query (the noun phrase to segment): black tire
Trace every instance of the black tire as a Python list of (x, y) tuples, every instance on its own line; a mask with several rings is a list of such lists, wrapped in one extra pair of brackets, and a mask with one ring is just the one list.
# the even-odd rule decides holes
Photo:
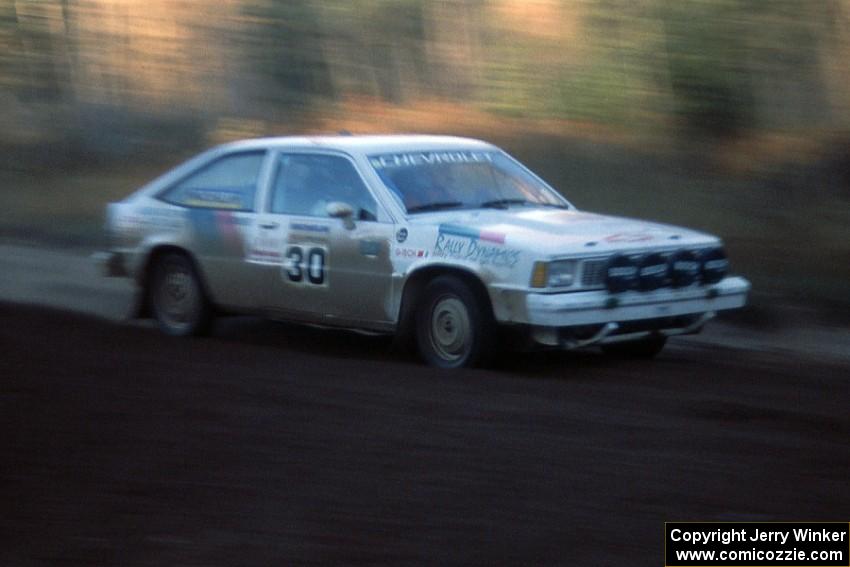
[(628, 358), (651, 359), (658, 355), (663, 349), (667, 341), (667, 337), (660, 335), (655, 335), (648, 338), (632, 341), (602, 345), (602, 349), (606, 354), (623, 358)]
[(212, 320), (212, 311), (201, 281), (192, 261), (185, 254), (173, 252), (155, 258), (148, 287), (148, 302), (152, 314), (162, 332), (174, 336), (188, 336), (205, 334), (209, 331)]
[(426, 285), (416, 311), (416, 340), (419, 352), (424, 361), (430, 365), (441, 368), (453, 368), (470, 367), (488, 363), (493, 353), (496, 330), (489, 304), (459, 278), (447, 275), (436, 277)]

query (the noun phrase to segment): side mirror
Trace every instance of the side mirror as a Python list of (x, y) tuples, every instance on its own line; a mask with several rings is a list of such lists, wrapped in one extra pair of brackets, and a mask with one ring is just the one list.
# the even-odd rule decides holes
[(326, 212), (330, 218), (338, 218), (342, 220), (345, 227), (350, 230), (354, 228), (355, 226), (353, 219), (354, 212), (352, 207), (346, 203), (338, 201), (334, 201), (327, 204)]

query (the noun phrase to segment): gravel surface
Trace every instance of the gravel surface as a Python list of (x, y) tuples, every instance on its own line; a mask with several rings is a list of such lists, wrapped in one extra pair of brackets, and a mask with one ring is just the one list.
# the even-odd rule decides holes
[(8, 302), (0, 305), (0, 566), (106, 565), (475, 564), (662, 565), (664, 520), (847, 520), (850, 418), (847, 358), (807, 352), (806, 348), (766, 348), (726, 336), (724, 329), (746, 335), (745, 328), (719, 323), (703, 338), (674, 341), (655, 362), (609, 359), (596, 352), (511, 355), (495, 370), (436, 372), (391, 351), (389, 340), (240, 318), (220, 321), (212, 338), (183, 340), (162, 336), (148, 325), (115, 322), (131, 302), (128, 285), (83, 273), (84, 253), (47, 251), (13, 254), (0, 248), (0, 297), (86, 310), (98, 316)]

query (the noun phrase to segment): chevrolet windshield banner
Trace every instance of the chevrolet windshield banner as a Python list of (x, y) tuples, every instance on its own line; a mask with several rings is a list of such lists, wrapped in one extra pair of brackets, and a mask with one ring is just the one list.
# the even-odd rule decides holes
[(758, 522), (712, 523), (668, 522), (665, 526), (665, 567), (725, 566), (730, 567), (752, 566), (757, 567), (790, 566), (811, 567), (847, 567), (850, 563), (850, 523), (814, 523)]
[(459, 151), (429, 151), (388, 154), (369, 156), (370, 164), (377, 170), (383, 169), (424, 165), (432, 165), (449, 163), (493, 162), (492, 152), (461, 150)]

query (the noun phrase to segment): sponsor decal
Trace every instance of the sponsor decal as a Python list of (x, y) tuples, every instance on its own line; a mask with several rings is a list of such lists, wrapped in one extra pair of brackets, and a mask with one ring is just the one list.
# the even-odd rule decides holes
[(520, 251), (504, 247), (505, 235), (500, 233), (485, 231), (452, 225), (440, 225), (434, 248), (434, 256), (472, 262), (485, 266), (513, 268), (519, 260)]
[(217, 189), (198, 188), (187, 191), (183, 204), (194, 207), (203, 207), (223, 209), (243, 209), (242, 203), (243, 195), (241, 190), (215, 188)]
[(427, 258), (429, 255), (429, 251), (422, 249), (410, 248), (396, 247), (394, 254), (397, 257), (408, 259), (421, 258)]
[(170, 208), (148, 207), (143, 207), (138, 210), (138, 214), (144, 217), (153, 217), (177, 219), (183, 219), (184, 214), (182, 209)]
[(469, 151), (432, 151), (430, 152), (417, 152), (377, 155), (369, 157), (370, 164), (377, 170), (423, 165), (431, 165), (447, 163), (492, 162), (493, 157), (491, 152)]
[(271, 261), (278, 262), (281, 258), (280, 251), (268, 249), (256, 248), (251, 250), (248, 260), (251, 261), (255, 261), (266, 262)]
[(327, 225), (310, 223), (298, 222), (291, 222), (289, 226), (292, 231), (312, 232), (317, 233), (329, 233), (331, 228)]
[(118, 235), (125, 236), (134, 236), (139, 233), (143, 232), (145, 228), (156, 228), (158, 225), (149, 222), (143, 217), (133, 214), (126, 214), (116, 218), (113, 227), (114, 232)]
[(604, 238), (605, 241), (611, 243), (627, 243), (647, 241), (655, 238), (652, 234), (645, 232), (634, 232), (630, 233), (617, 233)]
[(397, 242), (401, 243), (405, 242), (408, 236), (408, 230), (405, 228), (401, 228), (397, 231), (396, 236), (396, 238)]
[(282, 259), (282, 239), (261, 234), (257, 236), (251, 246), (248, 254), (247, 261), (251, 262), (270, 263), (279, 263)]
[(439, 226), (439, 232), (443, 234), (502, 244), (505, 242), (505, 234), (501, 233), (486, 231), (480, 231), (476, 229), (461, 226), (446, 224)]
[(244, 252), (242, 234), (239, 226), (243, 224), (233, 212), (227, 211), (203, 209), (189, 209), (189, 216), (196, 236), (201, 249), (207, 252), (224, 252), (241, 256)]
[(184, 227), (185, 210), (166, 209), (153, 207), (143, 207), (137, 211), (117, 216), (115, 223), (115, 229), (117, 233), (124, 235), (134, 235), (149, 230), (180, 230)]

